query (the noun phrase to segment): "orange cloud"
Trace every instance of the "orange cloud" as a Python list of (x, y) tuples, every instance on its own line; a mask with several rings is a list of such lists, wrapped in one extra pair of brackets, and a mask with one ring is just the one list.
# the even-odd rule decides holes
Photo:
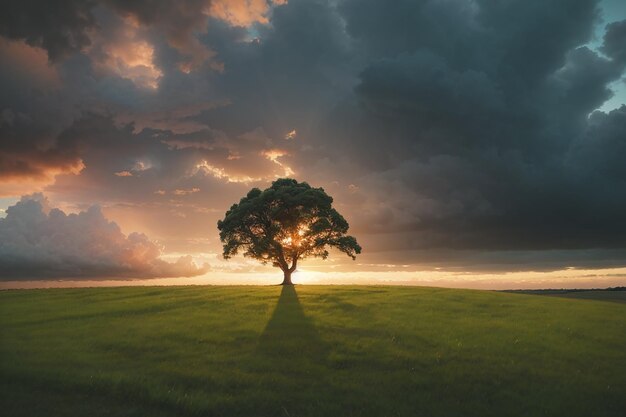
[[(239, 155), (233, 158), (229, 156), (225, 162), (231, 163), (226, 168), (217, 166), (213, 163), (204, 160), (197, 164), (194, 169), (192, 175), (199, 172), (212, 176), (219, 179), (224, 179), (230, 183), (243, 183), (245, 184), (262, 181), (270, 181), (280, 177), (289, 177), (294, 175), (294, 171), (290, 167), (280, 160), (280, 158), (288, 155), (287, 151), (279, 149), (270, 149), (262, 151), (258, 154), (249, 154), (244, 157)], [(258, 155), (273, 163), (268, 165), (258, 164)], [(254, 165), (257, 170), (250, 171)]]
[(58, 88), (61, 84), (60, 78), (55, 66), (51, 65), (48, 60), (47, 52), (41, 48), (31, 46), (21, 40), (17, 41), (8, 40), (0, 36), (0, 58), (5, 69), (10, 69), (15, 73), (20, 73), (24, 77), (30, 79), (38, 88)]
[(275, 176), (277, 177), (281, 176), (284, 177), (289, 177), (294, 175), (294, 171), (288, 166), (279, 160), (280, 157), (288, 155), (288, 152), (283, 150), (277, 149), (273, 149), (262, 152), (262, 155), (268, 159), (282, 168), (284, 172), (281, 174)]
[(93, 46), (86, 51), (92, 56), (96, 69), (105, 74), (110, 73), (132, 81), (137, 86), (150, 89), (156, 89), (160, 78), (163, 74), (154, 61), (154, 47), (144, 39), (144, 34), (140, 25), (131, 15), (121, 20), (121, 27), (117, 29), (108, 35), (96, 34), (92, 40)]
[[(44, 160), (40, 160), (33, 158), (26, 161), (17, 157), (12, 161), (17, 164), (22, 163), (28, 166), (28, 172), (15, 171), (11, 170), (11, 166), (2, 159), (6, 156), (0, 152), (0, 166), (3, 168), (0, 172), (0, 197), (7, 196), (13, 196), (41, 191), (47, 186), (55, 182), (55, 178), (59, 175), (66, 174), (78, 175), (85, 167), (83, 160), (69, 161), (59, 166), (48, 166)], [(12, 159), (10, 156), (6, 159)]]
[(279, 5), (286, 4), (288, 0), (276, 0), (272, 1), (264, 0), (214, 0), (211, 4), (209, 12), (211, 16), (224, 20), (234, 26), (249, 26), (255, 23), (269, 24), (268, 15), (272, 5)]
[(296, 138), (297, 134), (297, 131), (294, 129), (286, 134), (284, 139), (286, 140), (290, 140)]
[(196, 171), (202, 172), (206, 174), (211, 175), (216, 178), (220, 179), (224, 179), (228, 182), (237, 183), (248, 183), (260, 181), (264, 178), (260, 177), (253, 177), (242, 175), (236, 175), (227, 173), (223, 168), (216, 167), (206, 161), (203, 161), (196, 165)]
[(144, 41), (135, 41), (127, 43), (122, 43), (110, 44), (104, 47), (108, 57), (100, 64), (108, 70), (123, 78), (129, 79), (138, 86), (153, 89), (157, 89), (159, 79), (163, 73), (154, 65), (154, 49), (151, 45)]
[(179, 196), (191, 194), (196, 193), (200, 191), (200, 189), (196, 187), (189, 189), (177, 189), (173, 191), (173, 194)]
[[(200, 33), (206, 33), (208, 10), (211, 0), (201, 0), (192, 2), (161, 2), (156, 6), (150, 2), (117, 2), (112, 7), (123, 17), (124, 37), (137, 40), (137, 33), (145, 34), (145, 30), (156, 30), (164, 34), (169, 45), (179, 51), (182, 60), (179, 64), (179, 70), (188, 73), (207, 62), (215, 70), (220, 71), (222, 67), (221, 63), (210, 60), (216, 54), (200, 42), (196, 35)], [(144, 42), (148, 37), (142, 36)]]

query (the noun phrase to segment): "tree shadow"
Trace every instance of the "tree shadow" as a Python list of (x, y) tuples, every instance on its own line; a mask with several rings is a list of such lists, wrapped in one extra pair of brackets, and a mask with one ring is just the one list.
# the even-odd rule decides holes
[(284, 285), (282, 289), (277, 305), (264, 331), (261, 336), (253, 357), (254, 366), (263, 399), (261, 407), (255, 410), (255, 415), (286, 415), (293, 416), (310, 414), (311, 410), (323, 410), (327, 408), (324, 399), (329, 398), (332, 389), (328, 379), (328, 370), (326, 361), (329, 351), (328, 346), (323, 342), (311, 320), (305, 315), (293, 285)]
[(324, 363), (327, 352), (327, 348), (310, 319), (305, 316), (294, 285), (284, 285), (275, 309), (264, 331), (260, 337), (257, 349), (257, 354), (266, 357), (280, 360), (285, 363), (290, 359), (300, 362), (303, 360)]

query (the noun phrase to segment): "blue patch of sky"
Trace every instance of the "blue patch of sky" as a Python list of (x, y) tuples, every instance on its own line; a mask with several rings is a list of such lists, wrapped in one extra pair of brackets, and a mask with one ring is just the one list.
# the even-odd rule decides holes
[[(606, 25), (613, 22), (626, 20), (626, 0), (604, 0), (600, 2), (601, 12), (601, 19), (597, 24), (594, 33), (594, 39), (586, 45), (597, 52), (601, 45), (605, 31)], [(623, 74), (622, 78), (608, 85), (614, 93), (613, 97), (606, 101), (598, 110), (607, 112), (620, 107), (626, 104), (626, 74)]]

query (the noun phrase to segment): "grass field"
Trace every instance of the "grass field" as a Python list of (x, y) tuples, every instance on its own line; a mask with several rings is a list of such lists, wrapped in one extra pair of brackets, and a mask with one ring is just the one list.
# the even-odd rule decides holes
[(519, 290), (515, 291), (508, 291), (513, 292), (537, 295), (560, 297), (578, 299), (598, 300), (615, 302), (626, 303), (626, 291), (592, 290), (587, 291), (583, 290)]
[(624, 416), (626, 412), (626, 304), (621, 303), (482, 291), (427, 288), (319, 286), (273, 287), (145, 287), (1, 291), (0, 296), (0, 411), (5, 416), (378, 416)]

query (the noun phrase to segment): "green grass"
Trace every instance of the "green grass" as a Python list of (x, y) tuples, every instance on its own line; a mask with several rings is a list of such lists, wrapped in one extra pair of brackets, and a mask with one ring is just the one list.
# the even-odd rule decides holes
[(5, 416), (404, 416), (623, 416), (626, 409), (626, 304), (482, 291), (395, 287), (299, 286), (294, 288), (270, 287), (149, 287), (0, 291), (0, 409)]
[(537, 295), (551, 296), (568, 298), (579, 299), (598, 300), (615, 302), (626, 303), (626, 291), (596, 290), (587, 290), (589, 291), (581, 290), (517, 290), (508, 292), (514, 292)]

